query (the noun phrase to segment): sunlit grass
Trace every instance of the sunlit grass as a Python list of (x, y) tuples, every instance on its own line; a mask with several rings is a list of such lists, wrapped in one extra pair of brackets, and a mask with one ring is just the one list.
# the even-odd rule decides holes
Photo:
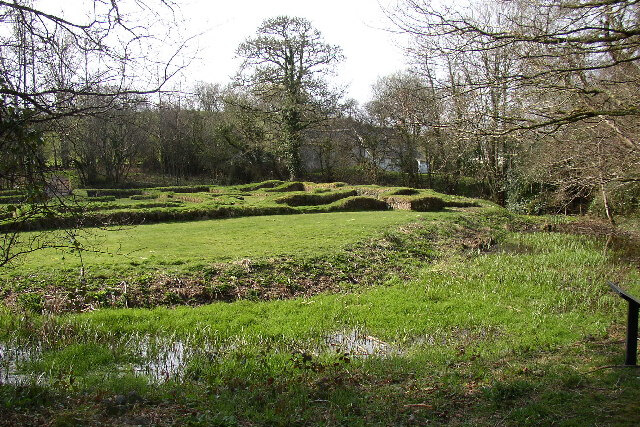
[[(138, 268), (147, 270), (179, 264), (183, 270), (191, 266), (249, 258), (275, 258), (288, 255), (320, 255), (381, 233), (388, 228), (426, 216), (418, 212), (388, 211), (384, 212), (348, 212), (296, 215), (255, 217), (201, 221), (152, 224), (108, 230), (96, 229), (85, 229), (81, 235), (86, 251), (81, 255), (86, 270), (127, 269), (131, 274)], [(4, 275), (22, 275), (60, 270), (78, 270), (82, 260), (74, 252), (47, 249), (30, 254), (6, 270)]]
[(606, 279), (609, 274), (607, 259), (599, 248), (585, 238), (556, 234), (511, 234), (505, 243), (520, 247), (521, 253), (492, 253), (469, 259), (464, 257), (450, 258), (422, 269), (414, 281), (392, 280), (384, 286), (348, 294), (320, 295), (312, 298), (267, 302), (242, 301), (229, 304), (222, 303), (193, 308), (185, 307), (172, 309), (160, 308), (152, 310), (106, 310), (71, 317), (76, 321), (88, 322), (106, 330), (127, 333), (157, 334), (166, 331), (187, 336), (197, 330), (218, 338), (282, 338), (286, 340), (317, 338), (337, 330), (361, 328), (385, 340), (404, 341), (429, 335), (448, 333), (455, 329), (470, 330), (488, 328), (497, 332), (496, 338), (507, 340), (509, 345), (531, 346), (536, 343), (547, 346), (565, 343), (587, 334), (603, 334), (610, 322), (613, 297), (607, 292)]
[[(640, 384), (636, 373), (597, 368), (622, 363), (624, 350), (619, 338), (627, 307), (607, 289), (606, 281), (613, 277), (625, 284), (637, 280), (629, 265), (618, 263), (603, 243), (588, 237), (554, 233), (507, 232), (493, 217), (504, 213), (487, 211), (471, 215), (455, 213), (427, 214), (428, 220), (439, 221), (433, 230), (434, 245), (441, 243), (438, 259), (424, 262), (409, 280), (397, 277), (373, 287), (354, 288), (350, 292), (276, 301), (241, 301), (194, 307), (104, 310), (52, 317), (3, 315), (3, 334), (28, 341), (43, 335), (52, 337), (38, 364), (23, 366), (27, 371), (50, 370), (54, 377), (75, 378), (78, 392), (124, 393), (133, 390), (146, 396), (150, 405), (168, 400), (196, 410), (186, 421), (203, 425), (295, 425), (393, 425), (437, 423), (460, 425), (635, 425), (640, 419), (637, 410)], [(165, 342), (180, 342), (192, 350), (176, 379), (149, 387), (122, 370), (120, 386), (113, 378), (120, 364), (131, 364), (140, 358), (138, 343), (148, 343), (149, 338), (158, 339), (153, 350), (160, 353)], [(331, 253), (345, 243), (354, 232), (347, 223), (355, 214), (332, 216), (308, 216), (303, 221), (323, 221), (335, 225), (334, 234), (311, 239), (320, 223), (308, 222), (293, 255)], [(386, 344), (390, 351), (380, 356), (361, 357), (342, 354), (326, 344), (328, 336), (355, 330)], [(492, 247), (461, 249), (449, 241), (462, 228), (468, 232), (492, 229), (497, 240)], [(384, 226), (373, 212), (360, 217), (360, 238), (416, 217), (391, 215)], [(270, 245), (257, 243), (254, 256), (267, 256), (269, 247), (278, 248), (277, 237), (269, 237)], [(286, 237), (285, 225), (294, 217), (273, 217), (290, 246), (295, 237)], [(75, 413), (103, 410), (88, 400)], [(242, 235), (244, 228), (224, 230)], [(229, 250), (240, 258), (246, 252)]]

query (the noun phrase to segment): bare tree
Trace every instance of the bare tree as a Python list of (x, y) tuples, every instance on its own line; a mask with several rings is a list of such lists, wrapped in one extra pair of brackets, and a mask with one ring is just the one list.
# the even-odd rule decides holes
[(373, 99), (367, 106), (367, 110), (380, 126), (394, 130), (395, 139), (393, 146), (386, 149), (392, 152), (402, 171), (409, 175), (412, 181), (417, 181), (418, 166), (417, 159), (422, 155), (427, 156), (429, 132), (438, 121), (436, 100), (432, 96), (433, 94), (425, 83), (418, 76), (407, 73), (399, 73), (380, 78), (373, 88)]
[[(598, 179), (584, 167), (561, 168), (565, 181), (561, 188), (575, 187), (576, 180), (580, 181), (582, 190), (610, 181), (608, 177), (626, 181), (637, 179), (636, 168), (617, 169), (615, 165), (627, 164), (629, 157), (640, 162), (638, 140), (634, 123), (639, 113), (640, 3), (628, 0), (555, 0), (517, 1), (495, 0), (491, 2), (471, 1), (458, 7), (419, 0), (404, 0), (399, 8), (388, 13), (398, 28), (414, 36), (411, 53), (421, 68), (428, 64), (436, 68), (439, 84), (450, 95), (454, 106), (456, 97), (464, 97), (475, 110), (473, 127), (468, 135), (479, 142), (478, 160), (491, 179), (487, 179), (494, 193), (498, 190), (522, 143), (527, 146), (542, 141), (558, 162), (575, 159), (575, 141), (581, 141), (585, 152), (600, 152), (602, 170)], [(445, 78), (451, 69), (464, 78)], [(448, 124), (457, 132), (465, 129), (464, 124)], [(534, 151), (541, 153), (540, 146), (535, 146)]]
[[(83, 20), (73, 21), (51, 11), (52, 5), (28, 0), (0, 1), (0, 24), (4, 30), (0, 33), (1, 67), (0, 95), (5, 105), (23, 108), (32, 112), (31, 121), (48, 121), (61, 116), (79, 114), (89, 109), (108, 108), (110, 100), (122, 95), (155, 93), (164, 87), (167, 81), (182, 68), (175, 61), (183, 43), (163, 54), (159, 52), (161, 42), (169, 47), (160, 31), (167, 32), (167, 19), (160, 19), (158, 6), (171, 10), (173, 4), (167, 0), (131, 1), (127, 0), (95, 0), (87, 3), (86, 13), (91, 15)], [(101, 97), (105, 100), (102, 105), (81, 106), (75, 101), (83, 96)], [(157, 22), (145, 21), (155, 16)], [(102, 90), (108, 86), (110, 91)]]
[[(608, 89), (617, 83), (608, 81), (598, 71), (626, 65), (632, 73), (627, 76), (627, 81), (638, 80), (637, 63), (640, 51), (639, 3), (633, 0), (551, 0), (519, 1), (495, 0), (490, 3), (475, 1), (457, 8), (420, 0), (403, 0), (401, 7), (388, 14), (398, 27), (414, 36), (413, 53), (424, 59), (425, 53), (433, 60), (507, 50), (519, 61), (503, 73), (503, 77), (513, 89), (528, 89), (528, 96), (541, 95), (527, 106), (527, 113), (513, 118), (512, 125), (527, 128), (558, 125), (591, 117), (633, 115), (638, 113), (637, 104), (625, 102), (619, 95), (614, 95)], [(551, 90), (557, 99), (558, 93), (586, 95), (591, 101), (590, 106), (560, 106), (547, 96)], [(467, 89), (481, 89), (494, 86), (496, 82), (491, 74), (475, 80)], [(588, 76), (585, 81), (580, 75)]]
[[(174, 5), (168, 0), (94, 0), (83, 4), (87, 18), (73, 19), (55, 11), (56, 3), (31, 0), (0, 1), (0, 184), (5, 187), (17, 187), (22, 198), (15, 207), (13, 216), (8, 220), (16, 223), (43, 215), (58, 215), (64, 212), (64, 200), (46, 193), (51, 170), (42, 150), (44, 130), (56, 130), (54, 124), (58, 122), (57, 130), (63, 134), (66, 124), (58, 121), (66, 118), (108, 111), (118, 104), (118, 100), (135, 95), (145, 95), (158, 92), (181, 67), (176, 61), (182, 46), (181, 42), (165, 54), (156, 49), (169, 38), (162, 36), (159, 31), (172, 31), (173, 27), (161, 18), (162, 10), (172, 15)], [(20, 237), (14, 232), (6, 235), (0, 248), (0, 265), (4, 264), (20, 253), (38, 249), (39, 245), (31, 243), (21, 247), (15, 246)], [(69, 147), (62, 144), (60, 156), (66, 158)]]

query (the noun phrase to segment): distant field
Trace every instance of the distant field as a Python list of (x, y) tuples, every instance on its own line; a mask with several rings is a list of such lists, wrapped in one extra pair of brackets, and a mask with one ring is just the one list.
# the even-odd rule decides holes
[(429, 190), (398, 187), (360, 186), (348, 186), (343, 183), (319, 184), (303, 182), (264, 181), (266, 182), (239, 186), (195, 186), (136, 189), (87, 189), (75, 190), (73, 195), (51, 200), (49, 210), (35, 213), (30, 210), (28, 195), (15, 194), (0, 197), (0, 232), (74, 228), (108, 225), (139, 225), (165, 222), (291, 214), (349, 211), (379, 211), (390, 210), (439, 211), (446, 207), (456, 207), (477, 205), (479, 201), (442, 194)]

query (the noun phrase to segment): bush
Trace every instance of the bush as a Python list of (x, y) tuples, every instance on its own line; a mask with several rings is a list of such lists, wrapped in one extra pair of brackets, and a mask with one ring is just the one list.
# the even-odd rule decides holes
[(18, 305), (24, 310), (29, 311), (35, 313), (42, 313), (44, 305), (42, 295), (36, 292), (27, 292), (18, 295), (17, 300)]
[(312, 206), (329, 204), (342, 199), (353, 196), (357, 194), (355, 190), (348, 190), (346, 191), (341, 191), (317, 193), (298, 193), (286, 195), (276, 199), (276, 203), (285, 204), (292, 206)]
[[(629, 183), (608, 191), (607, 195), (610, 208), (615, 215), (630, 215), (637, 214), (640, 210), (640, 184), (636, 183)], [(606, 215), (601, 192), (598, 191), (595, 196), (589, 207), (589, 212), (598, 216), (605, 217)]]
[(329, 211), (360, 211), (383, 210), (388, 210), (389, 206), (383, 201), (373, 197), (363, 196), (352, 196), (337, 201), (327, 206)]

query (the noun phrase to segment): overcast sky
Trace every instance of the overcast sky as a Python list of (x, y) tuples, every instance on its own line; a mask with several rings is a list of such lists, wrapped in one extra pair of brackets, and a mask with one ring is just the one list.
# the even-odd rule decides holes
[[(255, 35), (257, 29), (264, 20), (280, 15), (303, 17), (309, 20), (321, 32), (328, 43), (341, 46), (346, 60), (338, 67), (334, 83), (347, 88), (347, 96), (365, 104), (370, 99), (372, 86), (378, 78), (406, 68), (400, 37), (386, 30), (390, 25), (380, 5), (385, 6), (396, 4), (396, 0), (174, 0), (178, 7), (177, 20), (180, 24), (179, 35), (172, 31), (162, 42), (166, 56), (171, 56), (176, 46), (184, 38), (197, 35), (190, 43), (187, 56), (192, 57), (194, 49), (198, 52), (181, 79), (182, 89), (186, 90), (198, 81), (227, 84), (239, 68), (240, 62), (235, 56), (236, 47), (247, 38)], [(93, 4), (87, 0), (37, 0), (38, 7), (74, 20), (84, 17)], [(136, 14), (135, 18), (146, 24), (154, 18)], [(153, 8), (156, 12), (170, 16), (168, 8)], [(161, 20), (154, 23), (161, 34), (164, 25)], [(163, 56), (161, 51), (158, 61), (163, 62)], [(155, 1), (149, 0), (146, 4), (155, 5)]]
[[(363, 103), (370, 99), (370, 88), (377, 78), (405, 68), (405, 61), (399, 39), (383, 29), (389, 26), (377, 0), (324, 0), (320, 1), (294, 0), (187, 0), (179, 2), (181, 12), (189, 26), (187, 33), (203, 33), (198, 42), (199, 58), (187, 70), (188, 80), (199, 80), (214, 83), (227, 83), (237, 70), (240, 62), (235, 56), (235, 50), (240, 43), (253, 34), (264, 19), (280, 15), (297, 16), (309, 19), (315, 27), (321, 31), (328, 43), (342, 46), (346, 59), (338, 70), (337, 78), (340, 84), (349, 86), (348, 95)], [(392, 0), (380, 0), (381, 5), (390, 4)]]

